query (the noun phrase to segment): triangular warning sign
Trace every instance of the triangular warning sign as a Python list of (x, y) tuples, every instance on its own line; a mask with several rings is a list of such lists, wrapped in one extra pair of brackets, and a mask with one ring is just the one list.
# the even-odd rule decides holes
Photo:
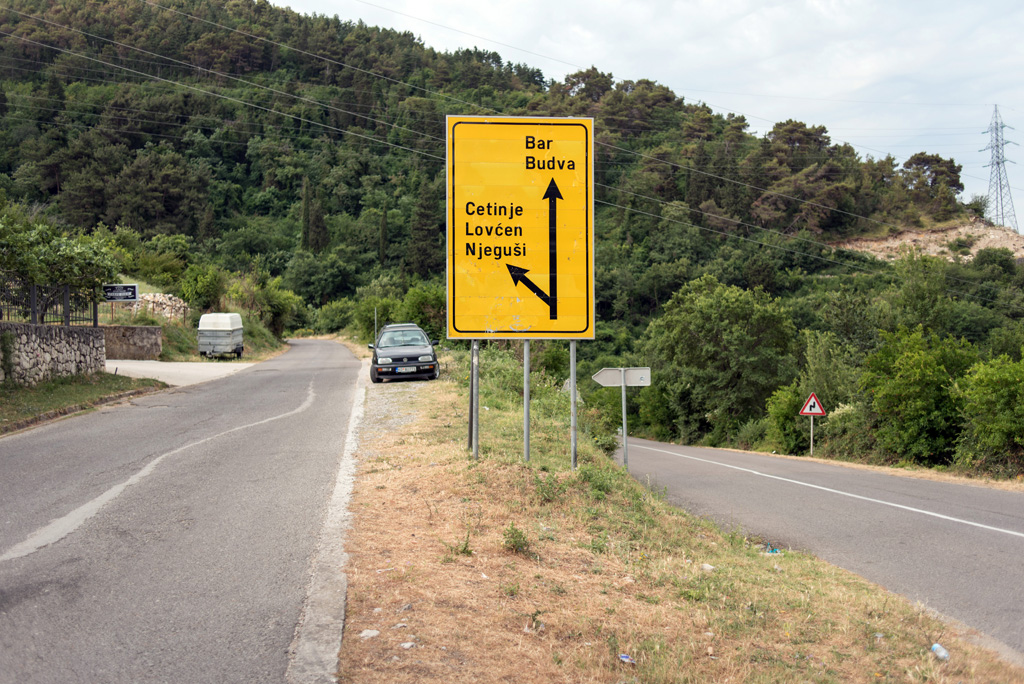
[(824, 409), (814, 393), (811, 393), (800, 412), (800, 415), (817, 416), (825, 416), (826, 414)]

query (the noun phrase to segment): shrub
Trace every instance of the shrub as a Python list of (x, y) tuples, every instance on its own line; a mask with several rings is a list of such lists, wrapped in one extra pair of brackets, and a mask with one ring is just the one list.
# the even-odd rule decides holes
[(766, 442), (787, 454), (804, 453), (809, 447), (809, 419), (799, 415), (803, 402), (798, 386), (798, 382), (794, 382), (778, 389), (767, 400), (767, 427), (765, 437)]
[(952, 458), (954, 443), (961, 429), (960, 397), (950, 391), (954, 383), (977, 359), (977, 353), (970, 343), (949, 338), (938, 340), (925, 334), (921, 325), (913, 331), (901, 327), (895, 334), (883, 333), (883, 342), (879, 349), (867, 359), (866, 370), (862, 378), (863, 389), (871, 396), (872, 408), (878, 417), (876, 436), (879, 446), (901, 459), (928, 465), (948, 463)]
[(351, 322), (359, 336), (367, 340), (374, 340), (376, 329), (390, 322), (399, 322), (396, 316), (400, 303), (398, 299), (387, 297), (371, 297), (361, 300), (355, 305)]
[(329, 302), (320, 308), (316, 314), (314, 327), (317, 332), (324, 333), (336, 332), (345, 328), (353, 321), (354, 304), (348, 299), (342, 299)]
[(178, 287), (178, 294), (194, 308), (208, 311), (215, 308), (219, 308), (221, 299), (226, 291), (226, 275), (215, 266), (208, 266), (190, 265), (182, 275)]
[(874, 433), (874, 414), (864, 402), (856, 402), (851, 404), (842, 404), (835, 408), (822, 423), (820, 430), (820, 444), (823, 454), (833, 457), (857, 461), (871, 460), (877, 453), (877, 445)]
[(769, 421), (765, 418), (760, 419), (753, 419), (744, 424), (737, 433), (736, 442), (738, 448), (752, 450), (765, 440), (769, 424)]
[(955, 393), (962, 401), (961, 411), (965, 425), (957, 445), (956, 464), (967, 468), (1012, 475), (1024, 470), (1024, 361), (1012, 361), (1009, 357), (1001, 356), (993, 360), (975, 365), (956, 386)]
[(503, 545), (505, 549), (517, 554), (526, 555), (530, 547), (530, 542), (525, 533), (516, 526), (514, 522), (510, 522), (508, 526), (503, 533)]
[(395, 313), (397, 318), (396, 322), (411, 322), (420, 326), (431, 339), (438, 339), (444, 336), (447, 330), (446, 292), (443, 282), (421, 284), (411, 287), (404, 296)]

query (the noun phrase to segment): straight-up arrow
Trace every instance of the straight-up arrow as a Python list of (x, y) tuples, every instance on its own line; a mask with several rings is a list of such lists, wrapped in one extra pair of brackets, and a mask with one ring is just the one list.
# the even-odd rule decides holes
[(549, 199), (549, 289), (548, 302), (551, 321), (557, 319), (557, 238), (556, 234), (557, 222), (557, 201), (563, 198), (553, 177), (542, 199)]

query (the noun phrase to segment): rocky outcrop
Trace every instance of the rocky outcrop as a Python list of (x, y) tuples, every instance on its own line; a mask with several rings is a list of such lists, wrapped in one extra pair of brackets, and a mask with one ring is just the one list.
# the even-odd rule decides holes
[(119, 305), (128, 309), (134, 315), (142, 311), (146, 311), (153, 315), (167, 319), (184, 320), (188, 313), (189, 307), (184, 301), (174, 295), (158, 293), (145, 293), (139, 295), (139, 301)]

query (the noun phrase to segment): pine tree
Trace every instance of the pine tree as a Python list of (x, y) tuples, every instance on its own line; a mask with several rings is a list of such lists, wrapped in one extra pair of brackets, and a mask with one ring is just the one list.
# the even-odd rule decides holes
[(437, 202), (434, 190), (429, 181), (423, 181), (420, 186), (419, 197), (413, 213), (406, 262), (406, 266), (411, 272), (425, 278), (440, 272), (442, 267), (443, 253), (440, 242), (441, 228), (441, 221), (437, 214)]
[(383, 267), (385, 263), (386, 251), (386, 247), (388, 236), (388, 207), (386, 201), (383, 207), (379, 226), (378, 241), (378, 256), (379, 264)]
[(308, 177), (303, 177), (301, 200), (301, 228), (300, 247), (305, 250), (310, 250), (310, 237), (311, 215), (309, 180)]

